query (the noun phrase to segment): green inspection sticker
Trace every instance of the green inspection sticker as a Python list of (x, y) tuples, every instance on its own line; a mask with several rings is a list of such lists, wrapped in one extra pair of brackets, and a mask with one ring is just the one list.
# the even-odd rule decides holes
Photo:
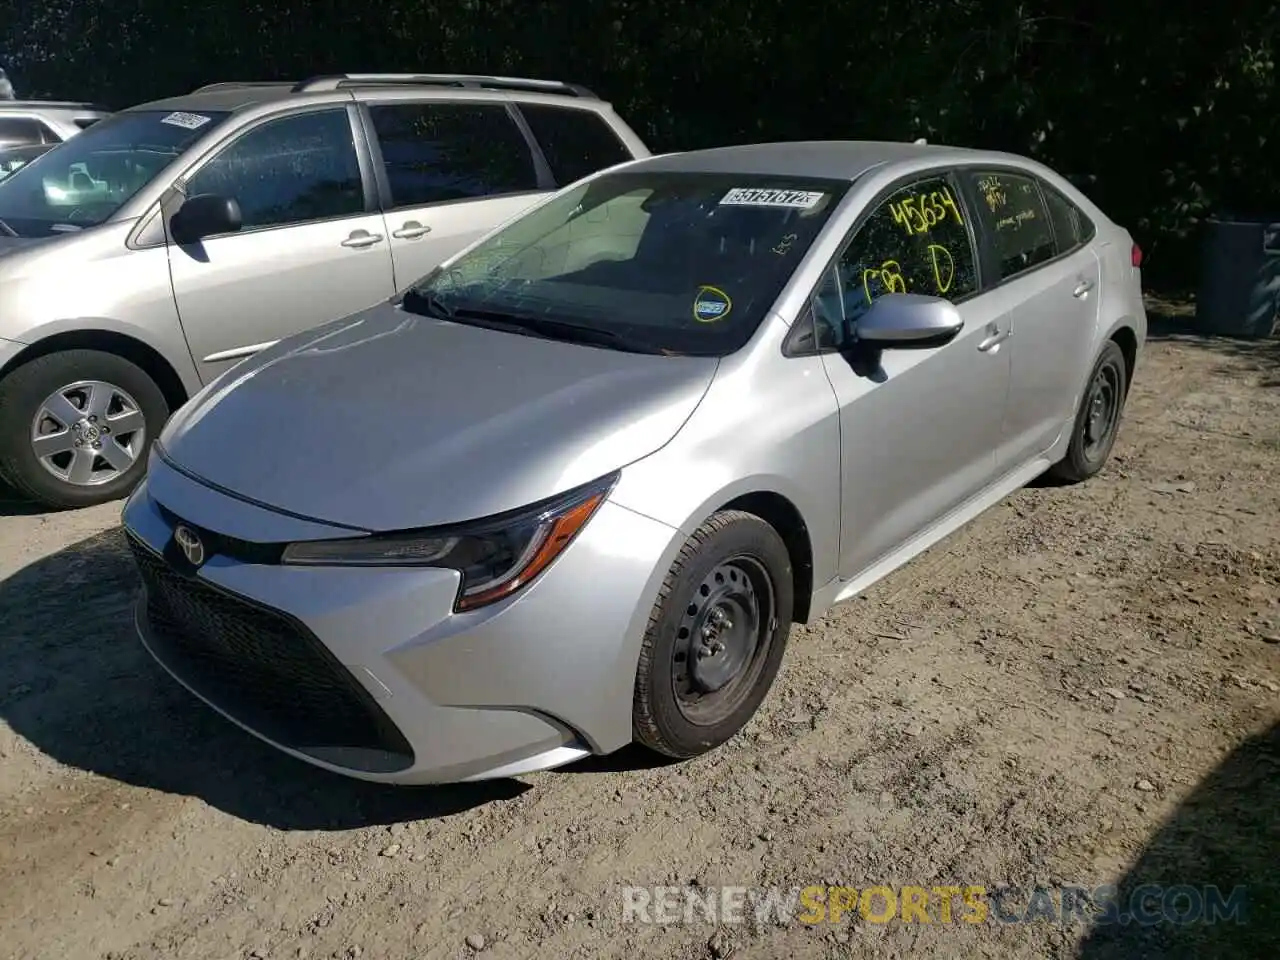
[(732, 302), (729, 296), (723, 291), (715, 286), (705, 285), (699, 287), (693, 306), (693, 315), (697, 321), (706, 323), (720, 321), (729, 315), (732, 307)]

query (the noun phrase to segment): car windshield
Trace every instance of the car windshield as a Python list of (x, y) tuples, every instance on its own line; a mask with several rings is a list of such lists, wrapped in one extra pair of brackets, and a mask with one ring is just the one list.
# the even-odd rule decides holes
[(19, 237), (44, 237), (94, 226), (107, 220), (191, 144), (228, 116), (225, 112), (184, 113), (165, 110), (122, 112), (95, 124), (16, 170), (0, 183), (0, 222)]
[(404, 308), (462, 322), (489, 324), (529, 333), (639, 351), (722, 356), (741, 348), (753, 334), (849, 186), (847, 182), (793, 177), (623, 170), (572, 187), (520, 217), (450, 263), (435, 270), (406, 293)]
[(36, 144), (0, 149), (0, 181), (10, 176), (27, 163), (51, 149), (53, 145), (43, 144)]

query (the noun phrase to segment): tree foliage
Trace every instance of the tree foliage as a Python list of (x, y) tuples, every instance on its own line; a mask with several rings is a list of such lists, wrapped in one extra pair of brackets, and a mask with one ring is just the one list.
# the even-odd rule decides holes
[(1209, 212), (1265, 212), (1280, 220), (1280, 185), (1272, 158), (1280, 136), (1276, 67), (1280, 7), (1269, 0), (1234, 0), (1230, 14), (1185, 0), (1053, 3), (1024, 0), (970, 0), (907, 4), (873, 0), (800, 4), (769, 0), (450, 0), (389, 0), (357, 7), (334, 0), (228, 0), (206, 5), (180, 5), (168, 0), (0, 0), (0, 52), (20, 94), (85, 98), (120, 106), (184, 91), (213, 80), (291, 78), (341, 71), (488, 72), (575, 80), (599, 90), (660, 151), (747, 141), (836, 138), (914, 139), (1009, 150), (1042, 159), (1068, 175), (1142, 241), (1168, 276), (1184, 270), (1197, 225)]

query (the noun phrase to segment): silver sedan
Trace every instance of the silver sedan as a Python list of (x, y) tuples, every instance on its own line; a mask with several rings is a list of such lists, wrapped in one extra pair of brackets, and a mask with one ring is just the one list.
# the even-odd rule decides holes
[(1043, 472), (1081, 482), (1107, 462), (1146, 329), (1138, 248), (1128, 234), (1057, 173), (1022, 157), (917, 144), (833, 142), (743, 146), (651, 158), (615, 167), (563, 189), (454, 257), (397, 298), (280, 343), (217, 378), (170, 420), (123, 518), (146, 586), (136, 611), (143, 643), (175, 678), (227, 717), (293, 756), (347, 775), (395, 784), (514, 776), (638, 742), (675, 758), (698, 756), (731, 738), (756, 712), (778, 672), (791, 624), (819, 618)]

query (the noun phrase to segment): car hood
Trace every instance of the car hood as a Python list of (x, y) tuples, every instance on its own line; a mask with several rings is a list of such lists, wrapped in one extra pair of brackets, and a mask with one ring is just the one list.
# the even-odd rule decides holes
[(672, 438), (700, 402), (717, 368), (715, 358), (651, 356), (535, 338), (423, 317), (388, 302), (281, 343), (227, 371), (176, 413), (160, 436), (162, 455), (178, 468), (207, 483), (250, 500), (308, 518), (376, 531), (432, 526), (485, 517), (527, 505), (605, 475), (659, 449)]

